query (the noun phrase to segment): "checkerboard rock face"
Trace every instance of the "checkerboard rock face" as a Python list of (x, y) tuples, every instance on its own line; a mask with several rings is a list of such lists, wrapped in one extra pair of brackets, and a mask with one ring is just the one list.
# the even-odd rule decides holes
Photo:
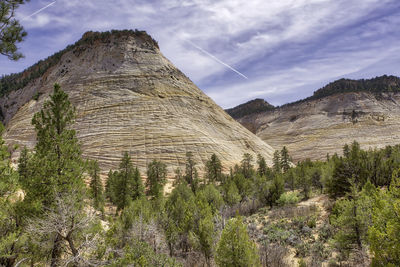
[[(220, 158), (226, 171), (241, 160), (244, 153), (255, 155), (261, 153), (270, 164), (273, 149), (229, 116), (197, 87), (169, 61), (162, 55), (156, 43), (146, 34), (139, 35), (132, 33), (123, 35), (111, 35), (86, 43), (81, 43), (60, 56), (59, 62), (49, 69), (40, 77), (32, 81), (23, 88), (12, 92), (0, 99), (0, 106), (2, 110), (6, 127), (4, 138), (11, 148), (16, 144), (22, 145), (12, 153), (14, 161), (18, 158), (20, 149), (24, 144), (31, 148), (35, 145), (35, 136), (31, 121), (33, 114), (41, 109), (44, 102), (52, 91), (54, 83), (59, 83), (62, 89), (68, 93), (71, 101), (77, 110), (75, 122), (73, 126), (82, 145), (83, 155), (88, 158), (98, 160), (103, 173), (117, 168), (123, 152), (128, 150), (135, 165), (145, 174), (146, 165), (154, 159), (163, 161), (168, 165), (169, 176), (173, 176), (173, 170), (179, 167), (184, 169), (186, 152), (192, 152), (201, 173), (205, 163), (214, 152)], [(90, 37), (99, 33), (86, 33), (83, 38)], [(37, 101), (33, 97), (37, 92), (42, 93)]]

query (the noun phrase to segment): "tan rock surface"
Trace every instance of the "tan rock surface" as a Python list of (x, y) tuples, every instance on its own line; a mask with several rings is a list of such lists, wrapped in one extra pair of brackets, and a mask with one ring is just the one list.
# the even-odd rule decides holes
[[(181, 72), (172, 65), (161, 53), (149, 36), (139, 37), (131, 34), (117, 37), (112, 35), (105, 40), (98, 40), (91, 44), (83, 44), (64, 54), (56, 65), (51, 68), (41, 77), (31, 82), (22, 89), (15, 91), (0, 99), (0, 104), (5, 118), (6, 128), (4, 138), (8, 144), (19, 144), (34, 147), (35, 137), (31, 121), (32, 115), (39, 110), (53, 88), (55, 81), (70, 95), (71, 102), (77, 107), (77, 116), (74, 127), (82, 144), (84, 156), (93, 159), (97, 159), (103, 172), (117, 168), (123, 151), (129, 151), (135, 163), (145, 175), (145, 165), (155, 158), (168, 164), (169, 175), (173, 175), (172, 170), (178, 167), (184, 168), (186, 152), (192, 151), (201, 168), (213, 152), (217, 154), (226, 168), (240, 162), (243, 153), (263, 154), (270, 163), (272, 152), (272, 148), (235, 121), (199, 89)], [(31, 98), (38, 91), (43, 93), (37, 101)], [(18, 150), (12, 156), (18, 157)]]
[(344, 144), (353, 142), (355, 139), (365, 149), (377, 147), (379, 148), (400, 143), (400, 93), (382, 93), (377, 95), (365, 92), (354, 92), (328, 96), (321, 99), (313, 100), (282, 107), (271, 111), (244, 117), (238, 120), (243, 124), (251, 126), (259, 137), (276, 149), (280, 149), (286, 145), (295, 162), (306, 158), (317, 159), (325, 159), (326, 154), (341, 153)]

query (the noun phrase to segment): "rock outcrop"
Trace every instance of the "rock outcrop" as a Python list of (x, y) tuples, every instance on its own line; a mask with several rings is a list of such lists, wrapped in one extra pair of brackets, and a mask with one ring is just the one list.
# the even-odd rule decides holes
[[(214, 152), (218, 155), (226, 169), (239, 162), (244, 153), (261, 154), (270, 162), (272, 153), (272, 148), (235, 121), (199, 89), (190, 80), (162, 55), (156, 42), (144, 32), (122, 31), (108, 33), (86, 33), (80, 41), (57, 55), (58, 61), (53, 58), (48, 59), (51, 64), (42, 64), (48, 68), (40, 77), (32, 79), (22, 88), (7, 93), (0, 100), (0, 105), (6, 127), (4, 138), (9, 145), (18, 144), (33, 147), (35, 143), (35, 136), (31, 122), (32, 115), (39, 110), (52, 91), (54, 83), (59, 83), (62, 89), (68, 93), (72, 103), (77, 107), (77, 116), (74, 126), (83, 149), (83, 155), (88, 158), (98, 160), (103, 172), (117, 168), (123, 152), (128, 151), (132, 157), (134, 163), (144, 175), (146, 166), (153, 159), (161, 160), (167, 164), (170, 177), (177, 166), (184, 169), (186, 152), (192, 151), (200, 169)], [(18, 151), (14, 151), (14, 158), (18, 157)]]
[[(236, 119), (275, 149), (281, 149), (284, 145), (288, 148), (295, 162), (309, 158), (316, 160), (325, 158), (328, 152), (331, 155), (335, 153), (342, 154), (343, 145), (355, 141), (359, 142), (362, 148), (366, 149), (375, 147), (379, 148), (400, 143), (400, 105), (399, 78), (391, 76), (385, 76), (370, 80), (362, 80), (363, 88), (359, 88), (359, 83), (349, 80), (342, 80), (338, 83), (333, 83), (317, 91), (314, 96), (304, 100), (289, 104), (261, 113), (255, 113)], [(342, 82), (351, 85), (351, 87), (342, 86)], [(331, 88), (343, 88), (338, 92)], [(369, 90), (370, 82), (375, 83)], [(376, 83), (377, 79), (385, 82)]]

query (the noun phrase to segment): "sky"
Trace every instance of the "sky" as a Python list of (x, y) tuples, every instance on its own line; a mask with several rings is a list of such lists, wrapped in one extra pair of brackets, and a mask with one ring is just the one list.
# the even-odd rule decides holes
[(400, 76), (400, 0), (163, 0), (56, 0), (32, 0), (18, 9), (17, 17), (28, 33), (26, 40), (18, 45), (25, 57), (17, 62), (13, 62), (4, 57), (0, 57), (0, 74), (6, 74), (18, 72), (75, 42), (87, 31), (105, 31), (113, 29), (137, 29), (147, 31), (159, 44), (162, 53), (200, 88), (218, 104), (224, 108), (232, 107), (255, 98), (262, 98), (274, 105), (280, 105), (310, 96), (317, 89), (332, 81), (342, 78), (370, 78), (386, 74)]

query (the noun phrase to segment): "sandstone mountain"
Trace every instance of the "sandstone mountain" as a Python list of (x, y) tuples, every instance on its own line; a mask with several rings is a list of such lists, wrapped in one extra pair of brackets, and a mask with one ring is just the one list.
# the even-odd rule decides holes
[[(144, 175), (146, 166), (153, 159), (161, 160), (167, 164), (170, 177), (177, 166), (184, 169), (186, 152), (192, 151), (200, 169), (214, 152), (218, 155), (226, 169), (239, 162), (244, 153), (256, 154), (260, 153), (270, 162), (273, 149), (230, 117), (169, 61), (162, 55), (156, 42), (143, 31), (114, 31), (104, 33), (88, 32), (75, 44), (20, 73), (5, 77), (0, 81), (1, 89), (0, 107), (6, 128), (4, 138), (11, 148), (15, 144), (26, 145), (32, 148), (35, 142), (35, 137), (31, 121), (32, 115), (39, 110), (52, 91), (54, 83), (59, 83), (62, 89), (68, 93), (72, 103), (77, 107), (77, 116), (74, 126), (86, 157), (98, 160), (103, 172), (117, 168), (123, 152), (128, 150), (135, 164)], [(18, 156), (19, 150), (13, 152), (14, 159)]]
[[(316, 159), (324, 159), (327, 153), (331, 154), (336, 153), (341, 154), (343, 145), (356, 140), (364, 148), (382, 147), (400, 143), (400, 79), (393, 76), (383, 76), (368, 80), (354, 80), (342, 79), (332, 83), (316, 91), (312, 97), (262, 112), (257, 112), (235, 118), (258, 136), (276, 149), (287, 146), (292, 156), (294, 161), (303, 160), (307, 158)], [(253, 108), (242, 106), (241, 109), (250, 110)]]

